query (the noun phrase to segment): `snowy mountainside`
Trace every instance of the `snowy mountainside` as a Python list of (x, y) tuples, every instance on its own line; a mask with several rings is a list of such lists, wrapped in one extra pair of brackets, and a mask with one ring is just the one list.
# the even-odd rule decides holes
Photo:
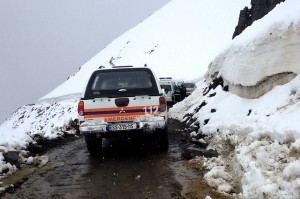
[(107, 69), (113, 65), (123, 65), (144, 66), (144, 64), (153, 69), (158, 77), (172, 77), (175, 79), (185, 79), (192, 80), (204, 75), (207, 69), (208, 64), (224, 46), (230, 42), (233, 30), (237, 23), (240, 9), (249, 4), (248, 0), (231, 0), (230, 3), (221, 0), (209, 1), (195, 1), (173, 0), (148, 18), (116, 39), (110, 44), (82, 66), (77, 72), (66, 81), (51, 92), (39, 100), (72, 94), (81, 93), (90, 74), (100, 66), (105, 66)]
[[(300, 198), (300, 183), (299, 174), (300, 158), (299, 154), (300, 148), (300, 130), (299, 126), (300, 114), (300, 80), (299, 45), (300, 37), (299, 33), (300, 17), (299, 10), (300, 6), (298, 0), (289, 0), (276, 6), (269, 14), (246, 29), (244, 33), (234, 39), (230, 45), (213, 60), (205, 76), (207, 80), (199, 81), (197, 90), (183, 102), (175, 105), (169, 112), (169, 116), (180, 120), (188, 125), (187, 129), (197, 129), (189, 133), (195, 138), (202, 137), (197, 141), (208, 143), (208, 148), (218, 151), (220, 157), (208, 159), (203, 157), (198, 157), (198, 161), (209, 171), (204, 177), (208, 184), (219, 191), (229, 193), (235, 190), (238, 194), (234, 194), (234, 198), (268, 198), (277, 199), (286, 198), (293, 199)], [(286, 72), (293, 75), (283, 81), (275, 78)], [(215, 77), (223, 77), (224, 83), (220, 81), (217, 85), (215, 81), (209, 82)], [(274, 80), (268, 82), (271, 86), (261, 84), (269, 78)], [(255, 98), (252, 92), (265, 91)], [(252, 90), (242, 90), (253, 85), (258, 86)], [(240, 90), (235, 90), (232, 85), (240, 85)], [(225, 83), (231, 84), (228, 91)]]

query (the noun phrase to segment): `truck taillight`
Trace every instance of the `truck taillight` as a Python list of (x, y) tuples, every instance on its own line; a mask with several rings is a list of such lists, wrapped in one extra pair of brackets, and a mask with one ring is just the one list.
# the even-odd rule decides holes
[(159, 100), (160, 110), (162, 112), (166, 111), (167, 109), (167, 102), (164, 96), (160, 96)]
[(84, 116), (84, 102), (83, 101), (79, 101), (78, 104), (78, 113), (80, 116)]

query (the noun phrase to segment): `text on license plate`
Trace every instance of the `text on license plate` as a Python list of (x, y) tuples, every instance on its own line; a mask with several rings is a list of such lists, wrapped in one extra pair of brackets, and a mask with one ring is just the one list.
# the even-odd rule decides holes
[(109, 126), (109, 131), (114, 131), (123, 130), (127, 130), (136, 129), (136, 125), (135, 123), (132, 123), (128, 124), (114, 124)]

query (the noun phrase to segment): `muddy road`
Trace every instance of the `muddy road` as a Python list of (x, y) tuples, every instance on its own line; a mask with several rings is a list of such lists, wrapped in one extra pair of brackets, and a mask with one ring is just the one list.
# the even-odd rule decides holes
[[(178, 130), (183, 127), (177, 122), (170, 121), (169, 126), (169, 138), (170, 146), (167, 151), (159, 151), (151, 134), (141, 137), (128, 137), (112, 140), (104, 140), (102, 154), (98, 156), (90, 156), (85, 145), (84, 139), (80, 137), (63, 145), (47, 150), (44, 155), (49, 156), (49, 161), (43, 168), (24, 167), (12, 177), (12, 187), (0, 195), (0, 198), (21, 198), (25, 199), (34, 198), (98, 198), (113, 199), (118, 198), (127, 199), (152, 199), (156, 198), (161, 199), (166, 199), (170, 198), (179, 199), (183, 198), (182, 189), (187, 186), (188, 182), (197, 177), (197, 172), (182, 165), (181, 154), (179, 144), (181, 138)], [(4, 183), (10, 183), (8, 178)]]
[(11, 176), (1, 179), (0, 187), (7, 187), (4, 192), (0, 193), (0, 198), (7, 199), (15, 198), (30, 199), (62, 199), (77, 198), (82, 199), (86, 198), (91, 199), (114, 199), (118, 198), (123, 199), (181, 199), (185, 198), (192, 199), (203, 199), (207, 196), (220, 199), (227, 199), (232, 197), (222, 195), (211, 188), (207, 184), (202, 178), (205, 173), (199, 166), (198, 162), (194, 165), (182, 158), (185, 146), (189, 144), (189, 134), (183, 132), (183, 125), (177, 121), (169, 120), (169, 148), (166, 152), (158, 149), (154, 139), (151, 134), (140, 137), (127, 137), (111, 140), (104, 140), (102, 154), (97, 156), (90, 156), (86, 148), (85, 142), (83, 137), (63, 139), (58, 140), (59, 144), (47, 143), (37, 155), (45, 155), (49, 157), (49, 162), (41, 168), (29, 165), (22, 165), (22, 168)]

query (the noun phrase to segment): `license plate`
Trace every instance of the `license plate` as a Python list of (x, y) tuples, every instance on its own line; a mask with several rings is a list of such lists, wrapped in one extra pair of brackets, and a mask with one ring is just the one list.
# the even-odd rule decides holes
[(131, 123), (129, 124), (114, 124), (109, 126), (109, 131), (113, 131), (126, 130), (136, 129), (136, 125), (135, 123)]

